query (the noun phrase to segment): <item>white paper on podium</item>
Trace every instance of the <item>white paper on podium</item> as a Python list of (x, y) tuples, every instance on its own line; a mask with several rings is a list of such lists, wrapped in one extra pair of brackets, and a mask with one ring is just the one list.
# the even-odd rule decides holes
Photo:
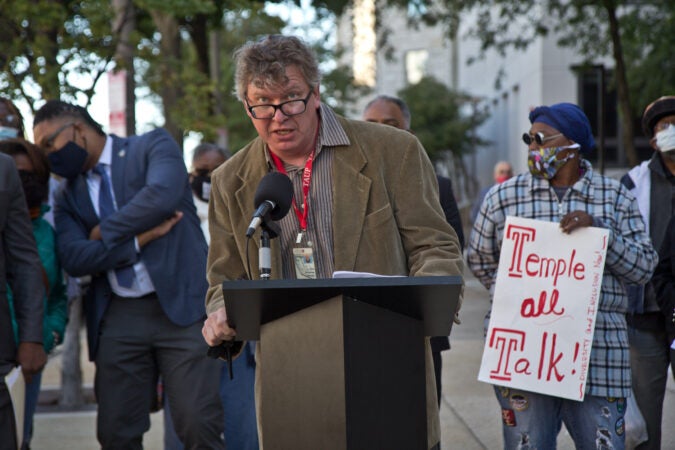
[(5, 377), (5, 382), (11, 399), (15, 418), (17, 442), (20, 448), (23, 437), (23, 426), (25, 402), (25, 381), (20, 366), (17, 366), (10, 371)]
[(335, 271), (333, 274), (333, 278), (362, 278), (385, 277), (383, 278), (392, 277), (402, 277), (404, 276), (394, 275), (393, 276), (387, 275), (382, 275), (365, 272), (340, 271), (339, 271)]

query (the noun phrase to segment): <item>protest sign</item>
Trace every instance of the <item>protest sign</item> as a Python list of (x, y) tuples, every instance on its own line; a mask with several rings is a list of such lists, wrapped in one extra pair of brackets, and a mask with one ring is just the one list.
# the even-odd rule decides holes
[(606, 229), (588, 227), (575, 230), (570, 234), (564, 234), (556, 223), (507, 216), (505, 225), (490, 320), (478, 380), (493, 384), (521, 389), (579, 401), (583, 401), (609, 233)]

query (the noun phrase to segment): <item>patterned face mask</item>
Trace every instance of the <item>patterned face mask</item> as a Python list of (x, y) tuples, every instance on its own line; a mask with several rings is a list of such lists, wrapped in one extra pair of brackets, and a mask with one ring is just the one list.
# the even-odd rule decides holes
[(545, 148), (541, 147), (536, 150), (529, 151), (528, 162), (529, 171), (533, 176), (547, 180), (551, 180), (555, 176), (559, 169), (571, 159), (575, 157), (576, 153), (571, 153), (561, 160), (557, 159), (557, 155), (562, 151), (568, 149), (576, 149), (580, 148), (579, 144), (574, 144), (570, 146)]

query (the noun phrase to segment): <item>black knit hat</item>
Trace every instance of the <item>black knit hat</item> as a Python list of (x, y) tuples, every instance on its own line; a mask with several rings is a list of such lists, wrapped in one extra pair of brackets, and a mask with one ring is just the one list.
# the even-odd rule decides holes
[(646, 107), (642, 119), (642, 128), (645, 135), (651, 139), (654, 135), (654, 127), (661, 118), (670, 115), (675, 115), (675, 96), (663, 96), (653, 102)]

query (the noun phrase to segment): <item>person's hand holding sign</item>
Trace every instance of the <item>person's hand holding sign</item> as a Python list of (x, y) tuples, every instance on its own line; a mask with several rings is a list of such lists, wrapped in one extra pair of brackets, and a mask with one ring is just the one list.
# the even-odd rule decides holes
[(564, 233), (569, 234), (574, 230), (581, 227), (588, 227), (593, 225), (593, 217), (587, 213), (581, 210), (577, 210), (564, 215), (560, 223), (560, 227)]

